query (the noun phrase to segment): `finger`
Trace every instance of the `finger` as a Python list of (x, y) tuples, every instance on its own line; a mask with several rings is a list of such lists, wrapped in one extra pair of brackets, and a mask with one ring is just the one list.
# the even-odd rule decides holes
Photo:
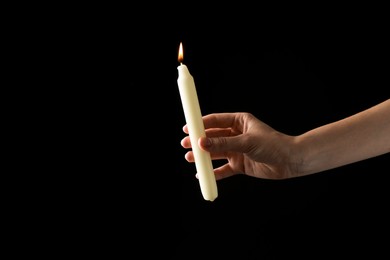
[(216, 180), (219, 180), (227, 178), (235, 175), (240, 174), (232, 169), (229, 163), (226, 164), (221, 166), (215, 169), (214, 170)]
[[(214, 114), (209, 114), (202, 117), (205, 129), (212, 128), (231, 128), (239, 129), (241, 132), (245, 121), (245, 114), (247, 113), (212, 113)], [(187, 124), (183, 126), (182, 130), (187, 134), (189, 133)]]
[(189, 134), (188, 128), (187, 124), (185, 125), (184, 125), (182, 129), (184, 133)]
[(232, 127), (241, 129), (242, 122), (241, 117), (241, 113), (213, 113), (215, 114), (211, 114), (204, 116), (203, 115), (203, 120), (205, 129), (212, 128), (228, 128)]
[(223, 128), (219, 129), (214, 128), (210, 129), (206, 129), (206, 136), (209, 137), (213, 137), (226, 136), (224, 137), (230, 136), (237, 135), (237, 133), (234, 133), (231, 128)]
[[(230, 136), (234, 135), (233, 134), (233, 132), (229, 129), (208, 129), (206, 132), (206, 136), (209, 137)], [(187, 136), (183, 138), (180, 143), (183, 148), (187, 148), (187, 149), (192, 147), (190, 138), (191, 137)]]
[[(215, 178), (217, 181), (220, 180), (233, 176), (239, 174), (232, 169), (229, 164), (226, 164), (222, 166), (215, 169), (214, 170)], [(199, 179), (199, 175), (197, 172), (195, 176), (198, 180)]]
[(244, 135), (238, 135), (240, 136), (225, 137), (221, 137), (209, 138), (203, 137), (199, 139), (198, 144), (201, 148), (202, 149), (211, 153), (218, 154), (222, 154), (228, 152), (239, 152), (244, 153), (246, 152), (246, 148), (245, 144), (248, 143), (245, 139), (247, 137)]
[[(210, 156), (212, 160), (220, 160), (227, 159), (227, 157), (222, 153), (218, 154), (214, 153), (210, 153)], [(185, 159), (189, 162), (195, 162), (194, 155), (192, 151), (188, 151), (185, 155)]]
[(190, 138), (191, 137), (187, 136), (183, 138), (180, 143), (182, 147), (187, 149), (192, 147), (191, 144)]
[[(209, 133), (214, 135), (214, 136), (218, 134), (216, 133), (221, 133), (219, 134), (227, 136), (230, 135), (232, 133), (232, 129), (230, 128), (207, 128), (209, 129), (205, 129), (205, 131), (207, 134), (208, 135)], [(189, 131), (187, 125), (184, 125), (182, 129), (184, 133), (189, 134)]]
[(184, 157), (185, 157), (185, 160), (191, 163), (193, 163), (195, 161), (194, 156), (192, 151), (190, 151), (186, 153)]

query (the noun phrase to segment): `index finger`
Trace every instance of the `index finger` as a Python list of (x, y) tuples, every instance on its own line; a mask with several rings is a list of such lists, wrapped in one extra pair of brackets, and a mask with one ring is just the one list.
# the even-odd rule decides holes
[(203, 116), (203, 120), (205, 129), (212, 128), (233, 128), (237, 129), (242, 130), (243, 121), (242, 120), (242, 114), (240, 113), (212, 113), (214, 114), (210, 114)]

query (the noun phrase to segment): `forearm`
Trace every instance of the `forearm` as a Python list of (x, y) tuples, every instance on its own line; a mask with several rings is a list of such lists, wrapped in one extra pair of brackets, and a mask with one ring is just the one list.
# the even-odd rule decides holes
[(302, 175), (310, 174), (338, 167), (362, 160), (370, 158), (390, 152), (390, 99), (389, 99), (373, 107), (344, 119), (316, 128), (297, 137), (297, 144), (298, 150), (303, 151), (300, 155), (300, 160), (302, 163), (300, 169)]

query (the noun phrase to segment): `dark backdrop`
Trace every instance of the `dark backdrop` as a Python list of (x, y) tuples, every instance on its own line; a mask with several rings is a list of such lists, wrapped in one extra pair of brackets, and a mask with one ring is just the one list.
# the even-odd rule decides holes
[(177, 59), (179, 43), (183, 41), (185, 62), (194, 77), (202, 113), (249, 111), (274, 128), (287, 134), (296, 135), (316, 127), (351, 115), (389, 98), (388, 62), (389, 56), (386, 24), (381, 16), (367, 17), (358, 12), (345, 17), (345, 13), (317, 16), (316, 12), (304, 16), (297, 13), (267, 15), (268, 9), (252, 12), (225, 13), (218, 9), (207, 14), (193, 12), (190, 16), (185, 8), (182, 13), (167, 13), (154, 7), (152, 11), (133, 16), (117, 8), (107, 17), (97, 14), (99, 22), (90, 21), (85, 24), (92, 26), (80, 31), (81, 39), (87, 39), (78, 53), (86, 63), (73, 64), (84, 73), (84, 80), (88, 87), (83, 89), (83, 113), (77, 117), (86, 130), (81, 137), (86, 148), (77, 150), (86, 166), (78, 185), (84, 196), (76, 202), (82, 212), (89, 212), (80, 222), (88, 227), (88, 234), (102, 246), (92, 246), (95, 251), (121, 252), (130, 255), (139, 250), (144, 255), (181, 259), (217, 257), (232, 257), (240, 259), (279, 259), (305, 257), (314, 259), (378, 253), (388, 255), (385, 240), (389, 230), (387, 209), (389, 192), (386, 180), (389, 172), (389, 154), (313, 175), (295, 179), (276, 181), (256, 179), (241, 175), (218, 181), (218, 198), (213, 202), (204, 201), (195, 175), (195, 166), (184, 160), (185, 149), (180, 146), (180, 140), (185, 136), (181, 129), (185, 122), (177, 84)]
[(236, 176), (218, 182), (219, 196), (214, 202), (203, 201), (198, 183), (194, 176), (195, 167), (184, 160), (185, 151), (179, 144), (184, 135), (181, 129), (185, 122), (176, 83), (177, 75), (177, 53), (179, 42), (183, 41), (185, 62), (195, 79), (202, 113), (248, 111), (273, 127), (288, 134), (294, 135), (358, 112), (388, 98), (389, 93), (386, 61), (389, 57), (381, 20), (364, 21), (339, 19), (334, 24), (331, 19), (312, 20), (299, 20), (285, 21), (256, 19), (219, 21), (209, 24), (186, 25), (185, 18), (172, 36), (160, 39), (167, 44), (167, 49), (158, 49), (167, 54), (164, 72), (168, 75), (165, 82), (160, 82), (168, 91), (172, 123), (168, 127), (173, 135), (169, 146), (174, 151), (164, 160), (173, 162), (172, 168), (163, 170), (167, 174), (173, 175), (180, 184), (174, 195), (175, 207), (178, 211), (178, 242), (172, 245), (175, 253), (182, 259), (192, 256), (236, 257), (240, 259), (280, 259), (284, 256), (295, 257), (310, 256), (314, 259), (353, 254), (386, 252), (378, 235), (388, 233), (388, 216), (386, 208), (388, 191), (385, 179), (388, 172), (389, 155), (379, 157), (302, 178), (280, 181), (261, 180), (243, 176)]

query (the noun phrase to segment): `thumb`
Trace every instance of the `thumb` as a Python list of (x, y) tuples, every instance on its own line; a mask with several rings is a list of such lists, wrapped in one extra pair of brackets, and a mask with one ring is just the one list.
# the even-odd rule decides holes
[(244, 150), (244, 143), (240, 137), (241, 136), (235, 136), (233, 137), (212, 137), (214, 138), (207, 137), (203, 137), (199, 138), (198, 143), (199, 147), (204, 150), (210, 152), (227, 152), (225, 151), (243, 152)]

